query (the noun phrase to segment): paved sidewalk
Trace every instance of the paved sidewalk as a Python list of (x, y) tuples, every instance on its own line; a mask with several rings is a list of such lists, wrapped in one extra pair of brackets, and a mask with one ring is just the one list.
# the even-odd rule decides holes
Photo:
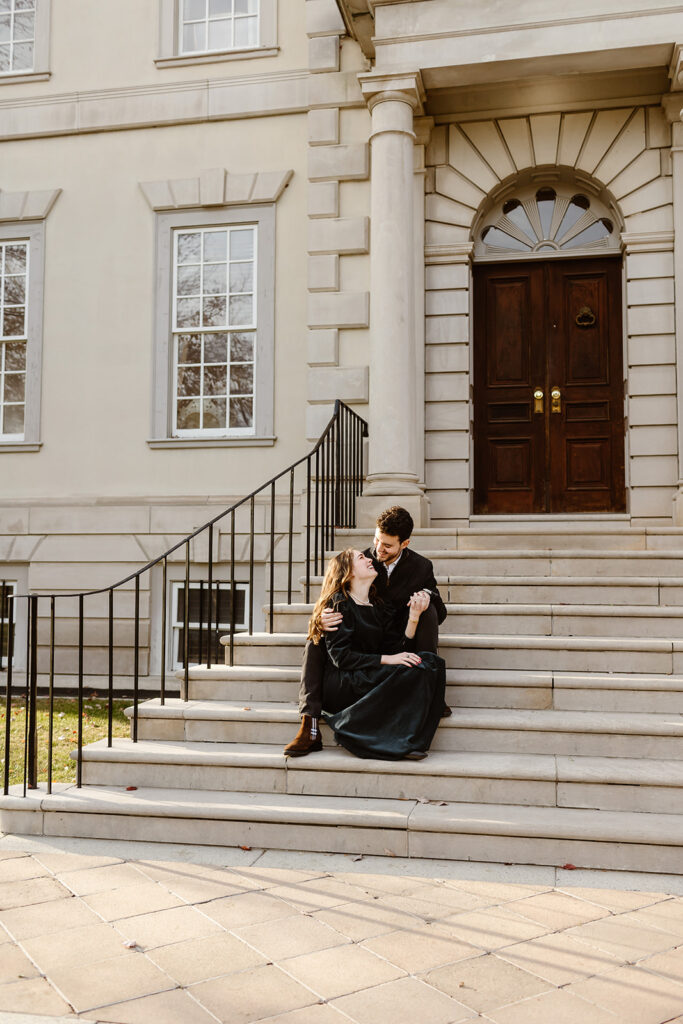
[(683, 1024), (683, 886), (680, 878), (372, 858), (5, 836), (0, 842), (0, 1024), (60, 1024), (71, 1021), (117, 1024), (242, 1024), (265, 1020), (273, 1024), (455, 1024), (461, 1021), (502, 1024)]

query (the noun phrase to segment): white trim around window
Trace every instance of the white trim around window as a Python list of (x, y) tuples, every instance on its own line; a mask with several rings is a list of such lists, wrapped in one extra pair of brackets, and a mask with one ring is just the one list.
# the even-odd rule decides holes
[[(204, 17), (193, 18), (197, 11), (185, 11), (185, 4), (189, 2), (201, 7), (201, 0), (160, 0), (159, 13), (159, 56), (155, 62), (158, 67), (171, 67), (273, 55), (277, 54), (277, 0), (251, 0), (251, 8), (242, 3), (237, 14), (235, 5), (240, 0), (228, 0), (227, 4), (211, 7), (212, 0), (206, 0)], [(183, 27), (185, 23), (197, 25), (196, 49), (188, 49), (192, 41), (187, 38), (183, 39)], [(237, 23), (245, 27), (244, 39), (236, 29)], [(211, 29), (214, 33), (213, 41), (209, 35)], [(227, 16), (218, 17), (222, 12)]]
[[(40, 448), (40, 419), (44, 273), (44, 221), (0, 224), (0, 285), (3, 291), (0, 301), (2, 311), (4, 299), (16, 299), (7, 306), (8, 315), (2, 314), (3, 319), (0, 325), (0, 384), (4, 390), (0, 398), (0, 453), (34, 451)], [(21, 275), (18, 260), (21, 251), (26, 253), (26, 275)], [(10, 292), (19, 288), (25, 293), (23, 303)], [(23, 422), (18, 424), (17, 417), (22, 403), (23, 397)], [(10, 267), (9, 258), (14, 258), (18, 265)], [(23, 325), (17, 322), (23, 316)], [(23, 390), (20, 380), (23, 375)]]
[[(273, 444), (275, 216), (274, 205), (157, 213), (156, 279), (157, 283), (151, 448), (262, 445)], [(226, 296), (219, 295), (214, 278), (227, 271), (228, 277), (240, 278), (237, 285), (228, 284)], [(197, 259), (179, 258), (179, 244), (197, 247)], [(241, 245), (251, 239), (249, 260), (238, 259)], [(224, 262), (218, 258), (218, 247), (227, 245)], [(232, 309), (246, 311), (236, 322)], [(193, 319), (183, 320), (179, 307)], [(178, 285), (180, 270), (185, 284)]]
[(49, 48), (51, 0), (0, 0), (0, 85), (45, 80), (50, 77), (49, 66)]

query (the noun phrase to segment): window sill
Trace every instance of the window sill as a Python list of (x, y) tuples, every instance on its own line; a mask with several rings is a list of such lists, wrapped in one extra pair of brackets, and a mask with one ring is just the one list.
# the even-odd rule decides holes
[(20, 453), (39, 452), (42, 446), (42, 442), (4, 442), (0, 440), (0, 453)]
[(276, 440), (274, 436), (263, 437), (243, 436), (245, 437), (207, 438), (173, 438), (147, 439), (147, 445), (153, 449), (192, 449), (236, 447), (260, 447), (273, 446)]
[(207, 53), (188, 55), (178, 55), (154, 59), (154, 63), (159, 68), (170, 68), (247, 59), (276, 56), (279, 52), (279, 47), (251, 47), (238, 50), (219, 51)]
[(21, 72), (4, 74), (0, 74), (0, 85), (7, 84), (16, 84), (45, 81), (49, 80), (51, 76), (51, 72), (47, 71), (36, 71), (32, 72)]

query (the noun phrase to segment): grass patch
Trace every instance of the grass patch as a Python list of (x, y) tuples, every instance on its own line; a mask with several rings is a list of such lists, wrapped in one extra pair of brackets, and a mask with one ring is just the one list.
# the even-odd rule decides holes
[[(54, 702), (52, 781), (56, 783), (76, 782), (76, 762), (69, 756), (77, 747), (78, 725), (78, 700), (74, 697), (55, 697)], [(10, 785), (22, 783), (24, 776), (24, 745), (26, 710), (25, 702), (15, 697), (12, 703), (10, 773)], [(107, 737), (108, 704), (106, 699), (90, 697), (83, 700), (83, 746)], [(47, 781), (48, 738), (49, 734), (49, 699), (40, 697), (37, 705), (38, 781)], [(113, 737), (124, 737), (130, 734), (129, 721), (123, 714), (123, 709), (133, 704), (131, 699), (118, 699), (113, 701)], [(3, 698), (0, 715), (0, 750), (3, 756), (1, 762), (4, 773), (5, 707)]]

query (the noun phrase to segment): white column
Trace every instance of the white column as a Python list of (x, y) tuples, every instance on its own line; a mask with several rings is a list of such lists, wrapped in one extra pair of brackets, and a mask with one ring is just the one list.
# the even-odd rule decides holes
[(360, 520), (370, 522), (380, 509), (397, 502), (410, 510), (418, 526), (426, 524), (429, 508), (420, 482), (418, 452), (424, 441), (418, 426), (418, 403), (425, 400), (416, 387), (415, 326), (416, 264), (415, 252), (414, 113), (421, 110), (423, 91), (419, 74), (359, 76), (372, 114), (371, 152), (370, 367), (370, 425), (368, 474)]

